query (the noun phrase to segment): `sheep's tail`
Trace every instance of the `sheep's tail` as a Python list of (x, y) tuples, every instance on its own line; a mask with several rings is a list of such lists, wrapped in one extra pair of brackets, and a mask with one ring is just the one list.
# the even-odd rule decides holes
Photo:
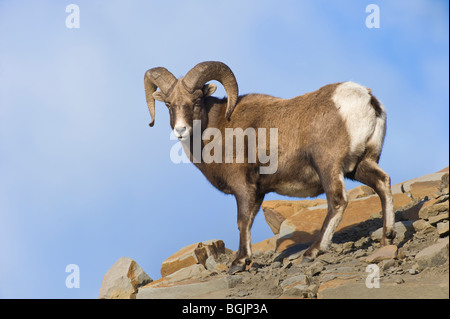
[(376, 123), (375, 128), (373, 133), (369, 139), (367, 145), (367, 156), (369, 156), (373, 159), (378, 163), (380, 158), (381, 152), (383, 146), (386, 133), (386, 120), (387, 120), (385, 108), (377, 98), (372, 94), (369, 88), (369, 93), (371, 97), (370, 102), (375, 111), (376, 117)]

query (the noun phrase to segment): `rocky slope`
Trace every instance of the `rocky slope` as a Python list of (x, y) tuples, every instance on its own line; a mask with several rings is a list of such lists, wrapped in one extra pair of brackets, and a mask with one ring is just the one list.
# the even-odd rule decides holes
[(262, 206), (266, 220), (275, 236), (253, 245), (254, 257), (247, 271), (232, 275), (226, 274), (235, 253), (226, 248), (222, 240), (212, 240), (192, 244), (181, 249), (162, 263), (160, 280), (153, 280), (130, 258), (120, 258), (105, 275), (98, 298), (347, 298), (449, 298), (449, 190), (448, 167), (441, 171), (408, 181), (393, 186), (397, 236), (394, 245), (380, 247), (381, 229), (381, 203), (370, 187), (360, 186), (348, 192), (350, 201), (333, 241), (330, 251), (320, 255), (314, 262), (301, 263), (301, 256), (320, 229), (326, 213), (326, 200), (272, 201), (264, 202)]

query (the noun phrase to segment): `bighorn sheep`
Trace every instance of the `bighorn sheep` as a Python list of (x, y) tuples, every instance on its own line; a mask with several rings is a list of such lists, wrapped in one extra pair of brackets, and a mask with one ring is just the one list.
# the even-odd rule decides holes
[[(316, 91), (289, 99), (285, 99), (259, 94), (238, 95), (238, 86), (234, 75), (228, 66), (220, 62), (209, 61), (198, 64), (183, 77), (177, 80), (166, 68), (158, 67), (147, 70), (144, 78), (146, 99), (152, 119), (150, 126), (155, 122), (155, 99), (166, 104), (170, 113), (170, 123), (174, 133), (179, 139), (191, 142), (187, 152), (192, 162), (193, 126), (194, 120), (200, 120), (202, 133), (208, 128), (219, 129), (224, 140), (226, 128), (278, 128), (278, 169), (273, 174), (261, 174), (259, 168), (264, 165), (260, 162), (229, 163), (222, 161), (207, 163), (198, 160), (195, 165), (215, 187), (225, 193), (234, 195), (237, 203), (240, 238), (239, 249), (228, 273), (233, 273), (244, 270), (251, 257), (251, 242), (250, 229), (266, 193), (273, 192), (284, 195), (302, 197), (313, 197), (326, 193), (328, 212), (321, 230), (317, 238), (303, 255), (303, 260), (313, 260), (320, 252), (328, 250), (334, 232), (340, 221), (348, 202), (344, 181), (344, 177), (361, 182), (373, 188), (381, 199), (383, 218), (383, 235), (382, 244), (389, 244), (395, 236), (393, 202), (390, 185), (390, 178), (378, 165), (386, 130), (386, 115), (384, 107), (372, 94), (371, 90), (352, 82), (329, 84)], [(228, 98), (220, 99), (211, 96), (216, 89), (216, 85), (206, 83), (214, 79), (224, 86)], [(205, 147), (208, 143), (202, 140), (201, 147)], [(246, 146), (250, 145), (247, 135)]]

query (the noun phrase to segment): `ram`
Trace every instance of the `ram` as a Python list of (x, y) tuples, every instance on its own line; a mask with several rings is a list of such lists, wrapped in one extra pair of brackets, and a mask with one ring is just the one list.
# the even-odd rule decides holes
[[(335, 83), (324, 86), (316, 91), (289, 99), (284, 99), (261, 94), (238, 95), (238, 87), (234, 74), (228, 66), (221, 62), (207, 61), (198, 64), (183, 77), (178, 79), (164, 67), (158, 67), (147, 70), (144, 77), (146, 100), (152, 120), (150, 126), (155, 122), (155, 99), (165, 103), (170, 112), (170, 124), (176, 137), (185, 142), (187, 154), (192, 161), (194, 143), (204, 149), (208, 144), (208, 139), (202, 138), (196, 142), (193, 133), (197, 122), (201, 134), (210, 129), (221, 131), (223, 161), (193, 161), (195, 166), (200, 170), (213, 186), (225, 193), (234, 195), (237, 203), (237, 221), (240, 234), (239, 248), (229, 270), (231, 274), (244, 270), (251, 259), (251, 242), (250, 229), (265, 195), (270, 192), (297, 197), (313, 197), (326, 193), (328, 211), (322, 227), (316, 239), (303, 255), (303, 261), (313, 260), (319, 253), (327, 250), (348, 203), (344, 178), (355, 180), (372, 187), (381, 199), (383, 218), (383, 233), (382, 244), (390, 244), (395, 237), (393, 203), (389, 177), (378, 165), (386, 130), (386, 115), (384, 107), (367, 88), (352, 82)], [(226, 129), (240, 129), (246, 131), (253, 128), (257, 138), (263, 139), (262, 132), (277, 129), (277, 139), (265, 139), (267, 148), (258, 146), (258, 153), (277, 147), (277, 168), (269, 174), (262, 174), (260, 168), (269, 165), (258, 161), (225, 161)], [(220, 82), (224, 87), (227, 97), (222, 99), (211, 96), (216, 90), (216, 85), (208, 82), (214, 80)], [(248, 149), (253, 145), (246, 136), (245, 145)], [(244, 159), (252, 151), (247, 149)]]

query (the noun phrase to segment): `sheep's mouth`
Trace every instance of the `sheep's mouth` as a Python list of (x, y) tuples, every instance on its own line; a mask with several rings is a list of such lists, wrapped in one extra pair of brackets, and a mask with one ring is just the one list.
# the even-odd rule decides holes
[(185, 141), (189, 139), (190, 137), (190, 132), (186, 132), (186, 133), (179, 135), (181, 134), (175, 134), (175, 137), (180, 141)]

